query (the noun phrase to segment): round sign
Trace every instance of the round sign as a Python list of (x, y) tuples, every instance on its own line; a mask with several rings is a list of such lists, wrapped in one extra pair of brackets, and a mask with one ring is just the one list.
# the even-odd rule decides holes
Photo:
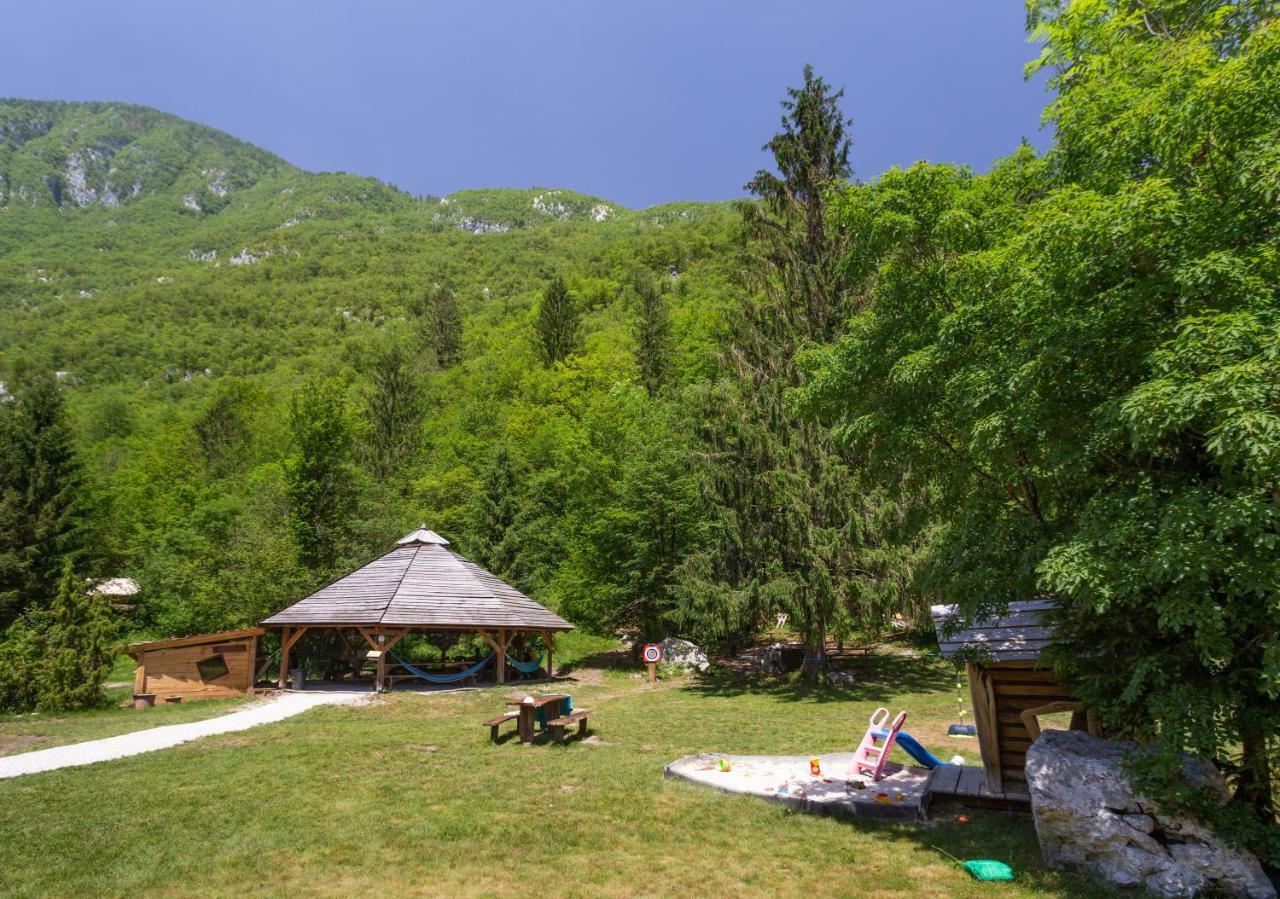
[(647, 663), (657, 663), (661, 661), (661, 647), (657, 644), (647, 644), (643, 647), (642, 658)]

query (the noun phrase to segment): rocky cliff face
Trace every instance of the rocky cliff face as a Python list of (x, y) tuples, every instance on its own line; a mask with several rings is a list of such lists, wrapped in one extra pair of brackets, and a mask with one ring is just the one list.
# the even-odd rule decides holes
[(232, 191), (250, 186), (265, 176), (297, 170), (269, 153), (210, 128), (143, 107), (121, 104), (12, 101), (0, 101), (0, 206), (16, 204), (37, 207), (114, 208), (143, 197), (172, 194), (175, 202), (192, 213), (215, 211)]

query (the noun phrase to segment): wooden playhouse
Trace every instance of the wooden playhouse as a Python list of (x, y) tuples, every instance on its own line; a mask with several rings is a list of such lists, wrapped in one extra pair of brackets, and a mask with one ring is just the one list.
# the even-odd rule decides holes
[(1052, 638), (1053, 628), (1045, 619), (1056, 603), (1050, 597), (1010, 603), (1007, 612), (998, 618), (967, 623), (957, 617), (956, 607), (948, 605), (933, 606), (932, 613), (942, 655), (948, 659), (964, 658), (969, 682), (974, 721), (983, 764), (986, 792), (1014, 799), (1028, 799), (1025, 772), (1026, 751), (1041, 732), (1040, 716), (1071, 712), (1070, 728), (1099, 733), (1095, 721), (1059, 682), (1052, 671), (1040, 666), (1040, 653)]
[(133, 644), (127, 650), (137, 663), (134, 688), (135, 704), (144, 704), (227, 697), (251, 693), (255, 682), (258, 640), (266, 632), (261, 627), (244, 629)]

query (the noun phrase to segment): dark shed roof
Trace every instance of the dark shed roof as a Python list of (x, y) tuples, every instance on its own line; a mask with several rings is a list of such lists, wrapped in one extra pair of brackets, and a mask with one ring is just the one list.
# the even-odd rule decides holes
[(450, 548), (447, 541), (424, 526), (397, 542), (396, 548), (261, 622), (266, 626), (297, 625), (385, 625), (448, 628), (498, 628), (569, 631), (573, 625)]
[(1010, 603), (1006, 614), (997, 618), (970, 623), (968, 627), (947, 634), (947, 626), (958, 615), (954, 605), (938, 605), (931, 608), (942, 655), (951, 659), (963, 646), (973, 644), (985, 646), (993, 661), (1035, 661), (1052, 636), (1054, 628), (1044, 623), (1043, 617), (1057, 605), (1055, 599), (1044, 597)]

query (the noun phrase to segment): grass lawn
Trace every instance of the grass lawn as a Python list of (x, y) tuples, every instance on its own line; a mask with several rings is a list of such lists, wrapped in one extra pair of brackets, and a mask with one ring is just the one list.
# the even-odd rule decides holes
[[(966, 825), (947, 819), (926, 827), (841, 821), (796, 813), (752, 798), (729, 796), (661, 778), (664, 763), (700, 751), (796, 754), (852, 750), (876, 705), (909, 710), (908, 729), (938, 755), (978, 757), (974, 741), (944, 737), (955, 706), (952, 668), (937, 661), (884, 655), (865, 658), (859, 685), (840, 691), (721, 678), (674, 680), (650, 687), (625, 672), (578, 667), (574, 704), (593, 709), (593, 731), (605, 745), (522, 746), (512, 738), (495, 747), (479, 722), (499, 711), (510, 687), (449, 694), (394, 694), (366, 707), (323, 707), (284, 722), (108, 763), (0, 781), (0, 895), (352, 895), (356, 894), (482, 896), (551, 892), (569, 896), (1090, 896), (1111, 894), (1043, 867), (1029, 816), (974, 812)], [(1010, 861), (1019, 873), (1014, 884), (975, 884), (942, 851), (963, 858), (988, 857)]]
[(127, 686), (107, 688), (107, 707), (89, 712), (65, 714), (39, 712), (19, 715), (0, 714), (0, 756), (47, 748), (71, 743), (108, 737), (156, 726), (197, 721), (229, 712), (249, 700), (236, 698), (189, 703), (161, 705), (147, 711), (137, 711), (123, 705), (132, 696), (132, 683), (135, 664), (128, 656), (121, 656), (108, 678), (108, 684), (129, 682)]

